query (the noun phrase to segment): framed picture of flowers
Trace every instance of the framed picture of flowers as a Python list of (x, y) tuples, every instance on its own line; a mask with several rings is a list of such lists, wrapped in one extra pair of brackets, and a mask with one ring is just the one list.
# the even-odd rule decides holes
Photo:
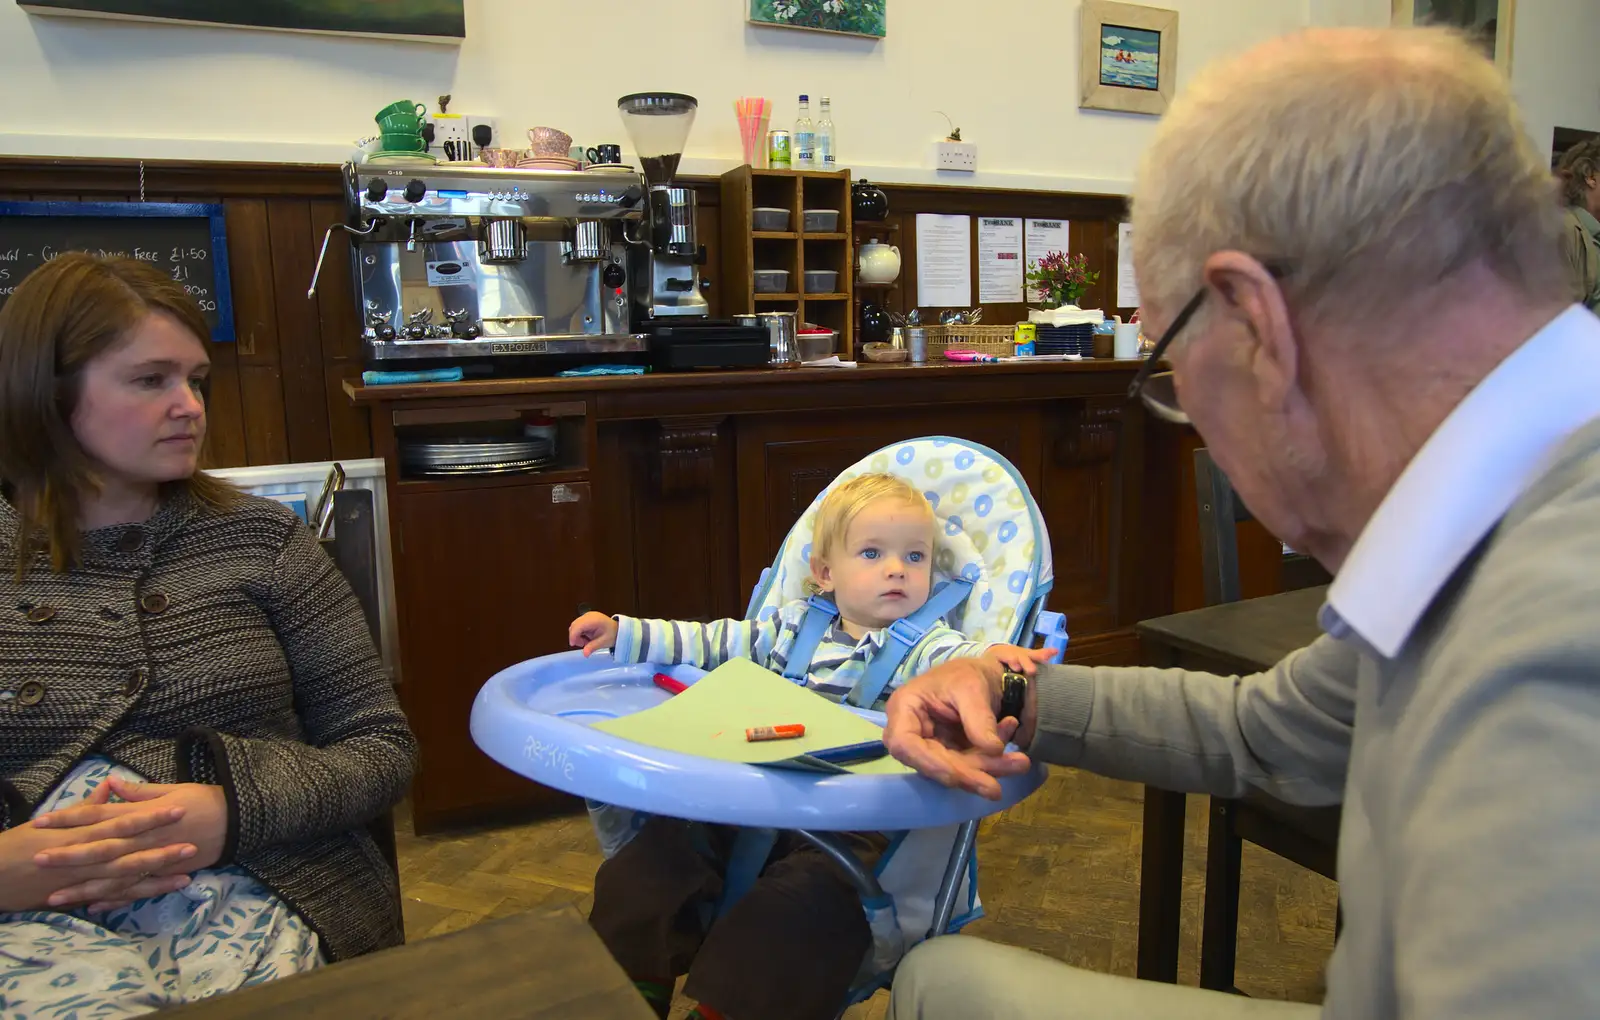
[(749, 21), (754, 24), (881, 38), (886, 35), (886, 7), (888, 0), (750, 0)]
[(1178, 12), (1171, 10), (1103, 0), (1082, 0), (1080, 28), (1080, 108), (1155, 114), (1164, 114), (1175, 90), (1178, 43)]

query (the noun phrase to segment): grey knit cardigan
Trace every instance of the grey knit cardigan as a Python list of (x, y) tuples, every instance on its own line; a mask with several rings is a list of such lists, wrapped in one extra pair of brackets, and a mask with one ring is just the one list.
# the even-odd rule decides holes
[(318, 932), (325, 955), (338, 960), (401, 942), (397, 879), (363, 826), (400, 800), (414, 769), (416, 745), (374, 648), (353, 592), (306, 526), (282, 504), (251, 496), (220, 512), (183, 493), (167, 498), (148, 522), (86, 532), (80, 567), (57, 575), (40, 553), (23, 583), (15, 581), (17, 513), (0, 498), (0, 830), (24, 822), (42, 798), (88, 755), (103, 755), (159, 783), (213, 783), (224, 789), (230, 820), (221, 863), (239, 864), (273, 890)]

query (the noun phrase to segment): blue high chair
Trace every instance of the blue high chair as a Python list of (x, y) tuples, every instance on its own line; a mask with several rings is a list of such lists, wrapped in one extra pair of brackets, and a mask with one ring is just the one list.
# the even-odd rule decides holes
[[(873, 931), (874, 943), (844, 1006), (863, 1000), (889, 983), (900, 956), (924, 938), (957, 930), (982, 914), (976, 888), (975, 841), (978, 821), (1027, 797), (1045, 781), (1045, 766), (1002, 779), (1000, 802), (943, 787), (918, 775), (818, 775), (717, 761), (651, 748), (589, 728), (591, 723), (652, 707), (670, 696), (652, 681), (658, 671), (690, 684), (704, 672), (689, 666), (618, 665), (607, 651), (590, 657), (570, 652), (531, 659), (496, 674), (480, 691), (470, 716), (473, 739), (485, 753), (515, 773), (587, 799), (607, 857), (628, 841), (647, 813), (740, 827), (718, 912), (730, 907), (759, 875), (778, 830), (792, 830), (838, 862), (852, 878)], [(745, 619), (765, 619), (789, 601), (806, 598), (813, 525), (821, 501), (832, 487), (866, 472), (898, 474), (922, 489), (935, 512), (934, 589), (924, 610), (894, 624), (844, 708), (882, 725), (885, 715), (870, 708), (926, 632), (940, 619), (973, 639), (1030, 645), (1040, 636), (1058, 662), (1067, 642), (1064, 616), (1043, 610), (1053, 577), (1049, 544), (1041, 514), (1016, 469), (999, 454), (978, 444), (944, 436), (895, 443), (861, 459), (820, 493), (790, 532), (754, 590)], [(834, 613), (831, 603), (815, 598), (789, 658), (803, 667)], [(833, 832), (888, 831), (895, 834), (875, 867), (868, 870)]]

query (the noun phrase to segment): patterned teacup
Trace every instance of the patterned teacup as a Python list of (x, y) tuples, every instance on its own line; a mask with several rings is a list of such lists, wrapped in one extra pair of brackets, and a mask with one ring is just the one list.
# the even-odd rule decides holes
[(539, 158), (566, 157), (572, 144), (572, 137), (556, 128), (540, 126), (529, 129), (528, 134), (534, 156)]
[(485, 164), (492, 167), (503, 168), (515, 167), (519, 161), (525, 158), (526, 150), (506, 148), (491, 147), (478, 150), (479, 159)]

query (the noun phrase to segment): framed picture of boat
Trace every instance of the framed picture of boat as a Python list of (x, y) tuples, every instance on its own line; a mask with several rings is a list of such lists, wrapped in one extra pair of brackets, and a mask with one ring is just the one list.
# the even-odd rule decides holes
[(260, 0), (248, 3), (219, 3), (214, 0), (17, 0), (19, 7), (37, 14), (226, 26), (287, 31), (348, 34), (456, 44), (465, 38), (464, 0)]
[(1081, 9), (1080, 108), (1155, 114), (1164, 113), (1175, 90), (1178, 38), (1178, 12), (1171, 10), (1103, 0), (1083, 0)]
[(1509, 76), (1511, 70), (1513, 35), (1516, 0), (1392, 0), (1392, 23), (1396, 25), (1430, 24), (1454, 27), (1479, 40), (1486, 54)]

